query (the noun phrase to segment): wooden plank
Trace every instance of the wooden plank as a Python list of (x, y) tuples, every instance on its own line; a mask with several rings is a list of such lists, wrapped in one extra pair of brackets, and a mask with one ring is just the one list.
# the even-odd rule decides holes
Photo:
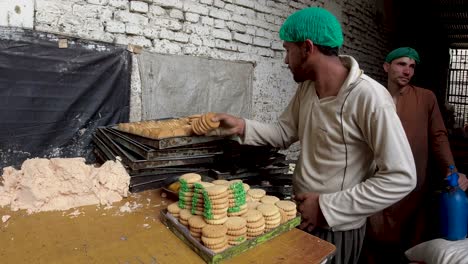
[(266, 242), (279, 235), (292, 229), (300, 224), (300, 215), (294, 218), (267, 233), (264, 234), (253, 239), (248, 240), (236, 246), (231, 247), (217, 254), (208, 249), (190, 235), (189, 230), (178, 222), (172, 215), (167, 213), (167, 210), (161, 210), (161, 220), (171, 231), (208, 263), (213, 264), (219, 263), (220, 261), (228, 259), (238, 255), (261, 244)]

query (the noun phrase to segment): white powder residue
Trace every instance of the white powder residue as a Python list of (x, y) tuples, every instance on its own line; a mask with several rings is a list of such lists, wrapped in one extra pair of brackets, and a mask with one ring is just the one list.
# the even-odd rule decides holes
[(81, 214), (82, 213), (78, 210), (76, 210), (67, 215), (72, 217), (69, 218), (75, 218)]
[(101, 167), (96, 168), (95, 166), (85, 164), (84, 158), (58, 158), (46, 159), (37, 158), (26, 160), (22, 165), (20, 170), (17, 170), (12, 167), (7, 167), (3, 169), (3, 186), (0, 186), (0, 206), (5, 206), (9, 205), (13, 211), (21, 209), (26, 209), (30, 213), (43, 211), (66, 210), (76, 207), (96, 204), (109, 205), (120, 200), (124, 197), (128, 197), (128, 190), (130, 181), (130, 177), (123, 166), (120, 162), (110, 161), (105, 162)]
[(11, 217), (10, 215), (3, 215), (2, 218), (2, 222), (4, 223), (8, 221)]
[(119, 209), (121, 213), (128, 212), (132, 212), (136, 209), (142, 207), (142, 205), (137, 203), (138, 202), (134, 202), (132, 203), (126, 202), (122, 207), (121, 205), (120, 209)]

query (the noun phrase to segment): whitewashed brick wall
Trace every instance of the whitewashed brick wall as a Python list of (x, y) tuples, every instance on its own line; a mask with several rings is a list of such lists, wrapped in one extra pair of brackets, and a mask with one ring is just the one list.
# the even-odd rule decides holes
[[(378, 19), (377, 1), (363, 0), (319, 0), (315, 1), (299, 0), (144, 0), (138, 1), (126, 0), (36, 0), (34, 29), (49, 32), (123, 45), (132, 44), (139, 45), (152, 52), (170, 54), (199, 56), (234, 61), (248, 61), (255, 64), (252, 115), (255, 119), (270, 122), (275, 119), (288, 102), (295, 90), (295, 85), (287, 68), (283, 63), (284, 52), (278, 34), (279, 29), (286, 17), (295, 11), (310, 6), (324, 6), (331, 9), (343, 24), (345, 41), (342, 53), (355, 56), (368, 74), (380, 81), (384, 78), (381, 70), (382, 60), (389, 48), (387, 35)], [(138, 120), (141, 116), (141, 99), (132, 98), (131, 120)], [(139, 96), (138, 78), (132, 78), (132, 97)]]

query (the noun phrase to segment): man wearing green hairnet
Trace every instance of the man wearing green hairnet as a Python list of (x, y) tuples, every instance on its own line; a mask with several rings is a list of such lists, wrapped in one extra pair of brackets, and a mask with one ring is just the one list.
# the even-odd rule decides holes
[[(405, 130), (415, 161), (417, 176), (417, 186), (409, 195), (396, 204), (370, 217), (367, 226), (365, 249), (363, 256), (364, 263), (401, 263), (405, 260), (404, 251), (409, 248), (430, 238), (429, 230), (426, 225), (432, 217), (428, 215), (428, 208), (434, 207), (429, 191), (428, 166), (429, 154), (431, 153), (437, 163), (439, 170), (435, 174), (441, 180), (450, 173), (449, 165), (454, 165), (454, 160), (451, 152), (446, 129), (438, 105), (436, 97), (430, 90), (414, 86), (410, 82), (414, 74), (416, 66), (420, 61), (418, 52), (411, 47), (401, 47), (392, 51), (387, 55), (383, 67), (388, 76), (387, 88), (392, 96), (397, 109), (397, 113)], [(465, 191), (468, 184), (465, 175), (460, 173), (459, 184)]]
[(396, 113), (392, 98), (384, 87), (361, 71), (356, 60), (350, 56), (339, 56), (338, 51), (343, 43), (343, 36), (340, 24), (332, 14), (323, 8), (311, 7), (299, 11), (288, 17), (282, 26), (279, 34), (286, 52), (285, 61), (298, 85), (296, 93), (275, 124), (266, 124), (225, 114), (217, 114), (212, 121), (221, 121), (221, 128), (215, 131), (220, 135), (239, 135), (243, 144), (260, 145), (270, 145), (284, 149), (299, 140), (301, 148), (300, 155), (293, 176), (294, 199), (298, 202), (298, 209), (302, 217), (300, 228), (332, 243), (337, 247), (332, 263), (357, 263), (364, 238), (366, 218), (398, 201), (405, 196), (414, 188), (416, 181), (414, 163), (405, 133)]

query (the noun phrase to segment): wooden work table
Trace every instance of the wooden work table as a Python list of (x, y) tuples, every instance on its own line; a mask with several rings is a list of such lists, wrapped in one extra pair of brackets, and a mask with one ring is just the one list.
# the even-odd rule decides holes
[[(172, 200), (161, 198), (161, 190), (153, 190), (134, 194), (106, 209), (102, 206), (87, 206), (66, 211), (44, 212), (28, 215), (24, 210), (13, 212), (6, 208), (0, 208), (0, 216), (11, 215), (10, 219), (4, 223), (0, 222), (0, 257), (1, 263), (156, 263), (181, 263), (188, 264), (204, 262), (200, 257), (166, 228), (159, 220), (159, 211), (167, 206)], [(335, 247), (331, 244), (308, 234), (298, 229), (294, 229), (222, 263), (320, 263), (333, 254)], [(128, 202), (132, 205), (141, 206), (128, 212), (121, 212), (121, 206)]]

